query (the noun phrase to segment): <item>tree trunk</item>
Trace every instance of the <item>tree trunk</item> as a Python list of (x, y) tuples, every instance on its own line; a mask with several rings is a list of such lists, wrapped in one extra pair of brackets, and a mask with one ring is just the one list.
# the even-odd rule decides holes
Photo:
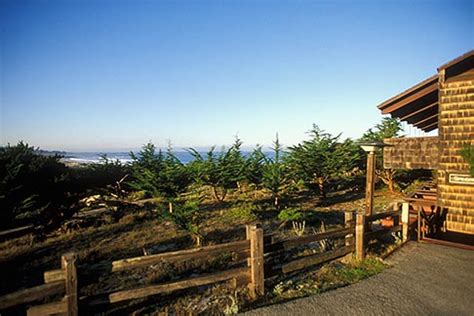
[(201, 247), (202, 242), (202, 238), (200, 234), (193, 234), (192, 237), (196, 246), (197, 247)]
[(317, 182), (319, 190), (319, 194), (322, 199), (324, 199), (326, 198), (325, 185), (325, 181), (324, 177), (318, 177), (317, 180)]
[(243, 187), (240, 181), (237, 181), (236, 183), (239, 193), (242, 193), (240, 194), (244, 193)]
[(376, 170), (376, 173), (379, 178), (387, 185), (390, 192), (393, 193), (395, 192), (395, 184), (394, 177), (396, 173), (396, 170), (392, 169), (384, 169), (382, 170)]
[(213, 189), (214, 198), (217, 199), (215, 200), (219, 202), (220, 198), (217, 190), (217, 187), (214, 186), (212, 187)]
[(219, 195), (218, 188), (217, 186), (213, 186), (213, 193), (215, 198), (217, 202), (223, 202), (226, 196), (227, 192), (227, 190), (226, 189), (222, 189), (222, 195)]
[(173, 206), (172, 202), (169, 202), (168, 207), (169, 205), (169, 213), (173, 213)]
[(394, 183), (393, 179), (392, 177), (389, 181), (388, 186), (390, 192), (393, 193), (395, 192)]
[(227, 189), (223, 189), (222, 192), (221, 198), (220, 202), (223, 202), (227, 194)]

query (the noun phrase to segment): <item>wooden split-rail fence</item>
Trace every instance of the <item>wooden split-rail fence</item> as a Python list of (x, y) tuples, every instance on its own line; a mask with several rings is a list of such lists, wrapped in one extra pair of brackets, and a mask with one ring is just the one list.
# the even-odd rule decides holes
[[(355, 252), (356, 259), (364, 259), (368, 242), (383, 235), (396, 232), (402, 232), (402, 238), (405, 242), (408, 237), (408, 209), (402, 213), (396, 205), (395, 210), (370, 216), (345, 212), (344, 227), (315, 234), (275, 241), (271, 235), (264, 235), (263, 229), (258, 225), (246, 225), (246, 239), (232, 242), (196, 248), (125, 259), (79, 267), (76, 253), (69, 253), (61, 256), (61, 269), (44, 272), (44, 284), (22, 290), (0, 297), (0, 311), (9, 310), (23, 304), (30, 304), (51, 297), (63, 296), (58, 301), (27, 308), (27, 315), (48, 315), (57, 314), (78, 315), (80, 311), (99, 305), (110, 304), (195, 287), (226, 281), (233, 280), (235, 285), (247, 285), (254, 300), (265, 293), (264, 282), (266, 278), (303, 269), (336, 259)], [(89, 297), (78, 297), (78, 278), (82, 275), (102, 274), (147, 267), (164, 262), (172, 263), (183, 262), (190, 260), (215, 258), (224, 253), (231, 253), (243, 266), (163, 284), (155, 284)], [(272, 262), (272, 258), (315, 242), (340, 238), (342, 246), (330, 251), (292, 258), (288, 263)], [(371, 229), (373, 221), (391, 217), (395, 225), (391, 227), (377, 230)]]

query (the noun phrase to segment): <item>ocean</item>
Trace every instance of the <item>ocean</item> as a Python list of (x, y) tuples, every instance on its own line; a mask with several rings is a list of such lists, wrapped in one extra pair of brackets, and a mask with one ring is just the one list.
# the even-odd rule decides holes
[[(82, 164), (95, 163), (99, 163), (100, 161), (101, 155), (105, 154), (110, 159), (114, 160), (118, 159), (121, 163), (127, 163), (131, 162), (130, 152), (67, 152), (63, 154), (64, 158), (62, 159), (66, 162), (69, 162)], [(174, 153), (177, 158), (183, 163), (188, 163), (193, 160), (193, 156), (189, 152), (185, 151), (175, 151)], [(248, 155), (251, 151), (241, 151), (244, 156)], [(272, 156), (272, 152), (266, 152), (265, 154), (270, 157)], [(204, 157), (207, 152), (203, 151), (199, 153)], [(217, 153), (220, 151), (216, 151)]]
[[(123, 163), (128, 163), (132, 161), (130, 156), (130, 152), (66, 152), (63, 159), (64, 161), (84, 164), (93, 163), (99, 163), (102, 155), (106, 155), (108, 159), (114, 160), (118, 160)], [(194, 159), (189, 152), (185, 151), (178, 151), (174, 153), (179, 160), (183, 163), (187, 163)]]

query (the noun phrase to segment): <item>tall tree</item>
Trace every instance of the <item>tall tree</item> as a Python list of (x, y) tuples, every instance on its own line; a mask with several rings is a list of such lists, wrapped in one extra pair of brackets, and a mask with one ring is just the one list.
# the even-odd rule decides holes
[[(138, 154), (130, 153), (132, 161), (131, 167), (132, 179), (127, 183), (131, 188), (143, 191), (149, 196), (162, 196), (171, 199), (175, 198), (181, 193), (185, 192), (192, 180), (186, 167), (174, 154), (170, 144), (165, 154), (160, 150), (157, 151), (155, 146), (150, 142), (143, 146), (141, 150)], [(173, 208), (170, 203), (170, 210)]]
[(215, 153), (215, 147), (213, 147), (208, 151), (206, 155), (203, 155), (191, 147), (189, 151), (195, 159), (189, 164), (195, 180), (205, 185), (209, 185), (212, 189), (215, 200), (221, 203), (226, 198), (228, 190), (239, 186), (241, 181), (245, 178), (245, 160), (240, 150), (242, 143), (240, 139), (237, 136), (233, 145), (227, 149), (223, 148), (219, 153)]
[(248, 182), (254, 184), (257, 189), (262, 186), (263, 176), (263, 171), (265, 163), (266, 157), (262, 150), (262, 146), (257, 145), (251, 153), (247, 156), (246, 160), (245, 177)]
[(326, 197), (328, 180), (341, 175), (353, 169), (359, 159), (359, 151), (353, 142), (349, 139), (339, 142), (340, 135), (334, 136), (322, 130), (315, 123), (309, 132), (310, 138), (295, 146), (290, 147), (287, 159), (293, 175), (298, 179), (302, 179), (309, 188), (317, 187), (322, 200)]
[(282, 158), (283, 149), (279, 141), (278, 135), (277, 133), (272, 149), (274, 153), (273, 158), (267, 157), (265, 158), (265, 162), (263, 166), (263, 172), (262, 183), (263, 187), (271, 192), (274, 203), (276, 209), (279, 210), (280, 205), (279, 201), (281, 193), (288, 182), (288, 174), (286, 169), (286, 165), (283, 163)]

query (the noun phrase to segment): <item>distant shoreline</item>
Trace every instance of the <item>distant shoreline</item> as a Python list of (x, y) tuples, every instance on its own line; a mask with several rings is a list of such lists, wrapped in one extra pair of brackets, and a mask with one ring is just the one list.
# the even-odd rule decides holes
[[(96, 163), (101, 163), (101, 155), (106, 155), (108, 159), (114, 161), (118, 160), (124, 164), (132, 162), (132, 160), (130, 156), (130, 152), (101, 152), (61, 152), (62, 157), (61, 161), (68, 166), (85, 166)], [(174, 154), (182, 163), (186, 164), (195, 159), (192, 154), (186, 151), (175, 151)], [(252, 152), (250, 151), (242, 151), (242, 155), (246, 156)], [(271, 152), (265, 152), (263, 153), (269, 157), (273, 157)], [(204, 156), (206, 155), (207, 151), (199, 151), (200, 154)], [(220, 151), (216, 151), (217, 154)]]

